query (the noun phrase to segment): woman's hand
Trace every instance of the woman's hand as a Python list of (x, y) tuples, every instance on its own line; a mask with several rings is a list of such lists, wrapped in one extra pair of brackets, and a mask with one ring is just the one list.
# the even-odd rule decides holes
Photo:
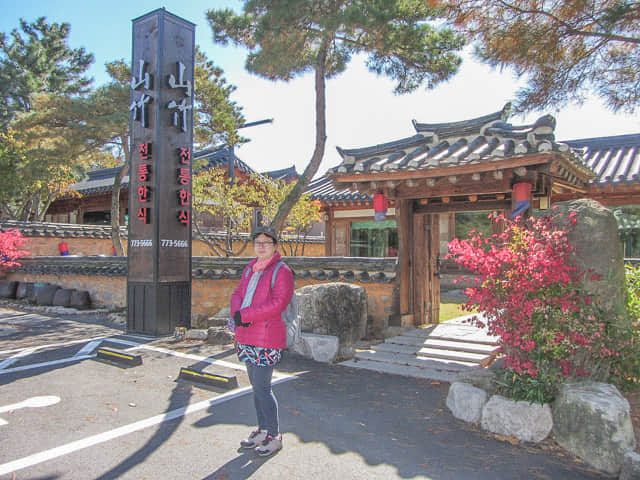
[(243, 322), (242, 319), (240, 311), (239, 310), (235, 312), (233, 317), (234, 323), (237, 327), (247, 327), (251, 324), (248, 322)]

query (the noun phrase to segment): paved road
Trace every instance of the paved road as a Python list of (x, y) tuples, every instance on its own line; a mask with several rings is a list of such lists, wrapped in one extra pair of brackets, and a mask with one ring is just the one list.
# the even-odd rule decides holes
[[(542, 445), (512, 444), (454, 418), (444, 404), (449, 384), (320, 364), (286, 354), (278, 370), (276, 387), (285, 448), (267, 460), (237, 449), (238, 443), (252, 428), (256, 418), (245, 372), (229, 346), (216, 346), (198, 342), (178, 342), (171, 339), (148, 339), (124, 335), (119, 328), (92, 320), (91, 316), (60, 318), (0, 309), (0, 479), (38, 480), (69, 479), (274, 479), (475, 479), (607, 479), (545, 441)], [(238, 388), (231, 390), (207, 388), (175, 378), (184, 365), (227, 376), (237, 376)], [(100, 340), (105, 345), (142, 355), (143, 365), (125, 368), (91, 358)], [(56, 404), (29, 408), (20, 403), (31, 397), (58, 397)]]

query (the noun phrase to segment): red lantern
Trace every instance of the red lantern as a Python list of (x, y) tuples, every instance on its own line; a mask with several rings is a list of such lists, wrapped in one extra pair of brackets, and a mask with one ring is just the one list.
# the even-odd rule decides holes
[(69, 255), (69, 250), (68, 246), (66, 242), (60, 242), (58, 246), (60, 255), (65, 256)]
[(375, 193), (373, 199), (374, 213), (374, 217), (375, 221), (381, 221), (385, 219), (389, 205), (389, 201), (384, 194), (380, 193)]

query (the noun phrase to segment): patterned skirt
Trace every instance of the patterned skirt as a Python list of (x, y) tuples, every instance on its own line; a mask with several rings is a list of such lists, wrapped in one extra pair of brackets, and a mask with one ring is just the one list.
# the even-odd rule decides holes
[(245, 362), (249, 362), (257, 366), (275, 366), (281, 359), (282, 349), (265, 348), (236, 343), (236, 349), (239, 360)]

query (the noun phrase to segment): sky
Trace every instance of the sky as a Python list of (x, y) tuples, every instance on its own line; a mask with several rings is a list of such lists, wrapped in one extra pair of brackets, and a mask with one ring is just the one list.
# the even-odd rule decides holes
[[(314, 119), (315, 95), (313, 77), (310, 73), (288, 82), (274, 82), (249, 74), (244, 68), (247, 50), (214, 44), (204, 12), (209, 9), (232, 8), (239, 12), (243, 2), (236, 0), (165, 0), (161, 2), (150, 0), (111, 0), (97, 2), (93, 0), (0, 0), (0, 31), (7, 33), (19, 26), (20, 17), (29, 22), (43, 16), (50, 22), (68, 22), (71, 27), (69, 43), (72, 48), (83, 47), (95, 56), (95, 61), (88, 73), (98, 86), (108, 80), (104, 67), (106, 62), (121, 59), (131, 63), (132, 20), (161, 7), (176, 15), (196, 24), (196, 42), (213, 62), (224, 70), (227, 81), (238, 88), (232, 97), (242, 108), (247, 122), (273, 118), (273, 123), (247, 128), (240, 132), (251, 141), (237, 148), (236, 155), (254, 169), (262, 172), (295, 166), (300, 174), (310, 160), (315, 142)], [(412, 119), (422, 123), (436, 123), (466, 120), (501, 110), (506, 103), (514, 99), (516, 91), (525, 83), (507, 70), (501, 71), (475, 61), (467, 49), (461, 70), (454, 78), (432, 90), (421, 88), (410, 94), (393, 95), (394, 82), (367, 71), (364, 57), (354, 57), (346, 72), (327, 82), (327, 139), (325, 156), (317, 175), (339, 164), (341, 159), (335, 148), (359, 148), (396, 140), (414, 135)], [(640, 116), (610, 113), (596, 97), (581, 106), (573, 106), (557, 111), (534, 112), (524, 117), (514, 116), (509, 121), (515, 125), (529, 125), (544, 114), (552, 114), (556, 119), (556, 140), (563, 141), (584, 138), (640, 133)]]

